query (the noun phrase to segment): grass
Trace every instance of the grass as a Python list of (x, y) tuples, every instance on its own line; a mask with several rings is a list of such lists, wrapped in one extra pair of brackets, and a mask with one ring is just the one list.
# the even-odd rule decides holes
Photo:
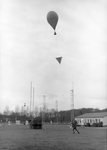
[(32, 150), (106, 150), (107, 146), (106, 143), (107, 138), (106, 136), (107, 132), (107, 128), (102, 128), (96, 127), (98, 128), (92, 127), (78, 127), (78, 129), (80, 132), (80, 134), (75, 133), (75, 134), (72, 133), (72, 129), (67, 125), (45, 125), (44, 124), (43, 129), (30, 129), (29, 126), (19, 125), (13, 125), (15, 124), (11, 125), (0, 126), (0, 150), (27, 150), (25, 149)]

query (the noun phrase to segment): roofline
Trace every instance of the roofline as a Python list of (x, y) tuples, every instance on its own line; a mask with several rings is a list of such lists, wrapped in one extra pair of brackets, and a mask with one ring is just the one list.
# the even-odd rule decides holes
[[(101, 117), (82, 117), (82, 116), (81, 117), (75, 117), (75, 118), (104, 118), (105, 116), (103, 116), (103, 117), (101, 116)], [(107, 115), (106, 115), (107, 116)]]
[(87, 115), (92, 114), (99, 114), (97, 113), (102, 114), (100, 113), (104, 114), (102, 113), (107, 113), (107, 112), (100, 112), (96, 113), (87, 113), (82, 115), (80, 115), (74, 118), (102, 118), (103, 118), (107, 116), (107, 114), (105, 114), (101, 116), (88, 116), (90, 117), (86, 116), (87, 117), (83, 116), (85, 115), (89, 114)]

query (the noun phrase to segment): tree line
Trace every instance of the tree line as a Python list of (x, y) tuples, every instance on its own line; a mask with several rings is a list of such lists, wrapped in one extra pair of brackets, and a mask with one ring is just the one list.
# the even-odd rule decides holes
[[(19, 106), (16, 106), (15, 111), (10, 111), (8, 106), (7, 105), (3, 113), (0, 113), (0, 120), (4, 121), (8, 121), (15, 122), (17, 120), (19, 120), (23, 122), (23, 121), (28, 120), (31, 118), (40, 117), (45, 122), (50, 122), (50, 121), (54, 123), (55, 122), (63, 123), (67, 123), (71, 122), (71, 110), (65, 110), (57, 111), (56, 109), (52, 109), (42, 108), (38, 109), (38, 107), (35, 107), (33, 111), (30, 112), (28, 107), (25, 109), (23, 106), (20, 110)], [(96, 109), (94, 108), (83, 108), (79, 109), (74, 109), (74, 115), (75, 117), (86, 113), (101, 112), (107, 112), (107, 108), (101, 110), (97, 108)]]

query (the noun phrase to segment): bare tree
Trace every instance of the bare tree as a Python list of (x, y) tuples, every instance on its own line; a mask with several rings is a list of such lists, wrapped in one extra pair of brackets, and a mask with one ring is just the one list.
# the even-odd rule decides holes
[(27, 106), (25, 112), (26, 116), (29, 116), (29, 112), (30, 114), (29, 110), (29, 106)]
[(4, 115), (9, 115), (10, 113), (9, 106), (6, 106), (4, 111)]
[(36, 105), (34, 111), (34, 116), (37, 117), (39, 113), (38, 108)]
[(23, 116), (24, 114), (24, 105), (23, 107), (22, 105), (20, 114)]
[(18, 116), (20, 112), (20, 109), (18, 105), (15, 107), (15, 112)]
[(15, 119), (16, 121), (20, 113), (20, 109), (18, 105), (15, 107)]

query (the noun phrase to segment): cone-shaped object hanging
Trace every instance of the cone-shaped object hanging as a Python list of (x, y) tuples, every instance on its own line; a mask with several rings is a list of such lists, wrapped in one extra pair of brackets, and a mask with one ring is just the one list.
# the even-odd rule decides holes
[(62, 57), (57, 57), (56, 59), (59, 63), (60, 65), (61, 63)]

